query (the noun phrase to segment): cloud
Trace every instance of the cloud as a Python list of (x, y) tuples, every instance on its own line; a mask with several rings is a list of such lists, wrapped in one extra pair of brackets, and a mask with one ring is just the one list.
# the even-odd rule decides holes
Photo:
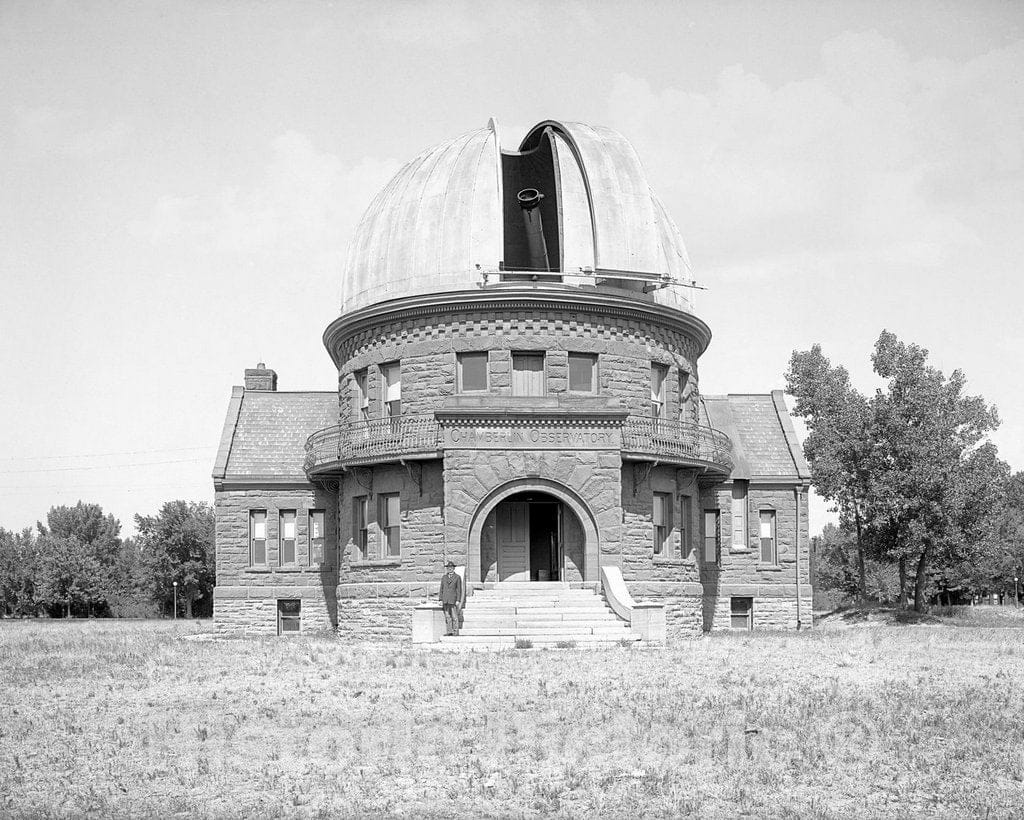
[(37, 156), (48, 156), (57, 155), (80, 159), (116, 152), (126, 147), (134, 129), (127, 119), (121, 117), (96, 125), (84, 112), (45, 106), (15, 109), (14, 116), (17, 134), (23, 149)]
[(269, 157), (263, 173), (250, 184), (225, 187), (207, 196), (161, 197), (146, 217), (129, 224), (131, 234), (157, 245), (180, 244), (228, 254), (258, 254), (263, 257), (287, 258), (326, 267), (339, 266), (348, 238), (367, 204), (399, 167), (395, 161), (369, 158), (347, 165), (335, 155), (317, 150), (307, 136), (291, 130), (274, 139), (268, 147)]
[(645, 79), (623, 74), (616, 76), (609, 101), (611, 123), (635, 142), (656, 187), (679, 222), (700, 268), (702, 258), (724, 266), (741, 266), (753, 262), (781, 269), (802, 256), (826, 257), (845, 274), (867, 264), (909, 264), (922, 268), (951, 267), (980, 252), (993, 231), (1007, 234), (1024, 217), (1022, 161), (1024, 124), (1024, 41), (962, 63), (929, 59), (914, 61), (896, 43), (874, 32), (846, 33), (823, 44), (819, 75), (774, 87), (739, 64), (723, 70), (712, 89), (699, 93), (672, 87), (656, 89)]

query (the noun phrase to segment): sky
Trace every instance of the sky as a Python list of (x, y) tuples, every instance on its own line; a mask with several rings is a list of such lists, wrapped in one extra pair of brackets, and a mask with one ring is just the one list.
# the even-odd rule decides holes
[[(701, 286), (696, 309), (715, 335), (699, 366), (704, 393), (761, 392), (782, 388), (789, 355), (817, 343), (868, 393), (879, 385), (870, 368), (870, 349), (883, 328), (928, 349), (933, 365), (966, 372), (969, 390), (998, 406), (1003, 424), (992, 438), (1014, 470), (1024, 469), (1024, 383), (1015, 370), (1024, 357), (1021, 269), (1024, 249), (1024, 3), (975, 0), (912, 2), (449, 2), (61, 2), (0, 0), (0, 527), (33, 526), (55, 504), (99, 503), (132, 534), (134, 518), (177, 498), (213, 501), (211, 473), (231, 389), (258, 360), (278, 371), (280, 390), (334, 389), (337, 377), (320, 335), (340, 309), (340, 278), (348, 240), (369, 200), (401, 165), (428, 147), (498, 118), (506, 149), (545, 118), (612, 126), (634, 143), (654, 188), (679, 226)], [(824, 501), (814, 500), (811, 533), (829, 519)]]

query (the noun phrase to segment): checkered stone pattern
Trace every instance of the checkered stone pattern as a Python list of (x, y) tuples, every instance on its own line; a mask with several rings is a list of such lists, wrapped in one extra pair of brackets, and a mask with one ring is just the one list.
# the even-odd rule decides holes
[[(402, 362), (402, 413), (417, 414), (433, 411), (456, 392), (456, 353), (472, 351), (489, 351), (490, 391), (505, 396), (511, 391), (510, 351), (546, 351), (546, 385), (549, 396), (568, 392), (567, 352), (599, 353), (600, 395), (618, 397), (631, 414), (648, 415), (650, 403), (650, 367), (653, 360), (675, 369), (666, 386), (669, 410), (681, 418), (696, 419), (696, 390), (679, 413), (679, 380), (674, 374), (680, 370), (690, 373), (690, 379), (696, 384), (698, 342), (675, 329), (614, 316), (567, 318), (563, 312), (518, 310), (502, 314), (466, 311), (422, 324), (412, 320), (375, 323), (348, 336), (340, 346), (339, 391), (341, 419), (357, 419), (354, 373), (366, 369), (370, 396), (380, 396), (380, 365), (395, 360)], [(371, 406), (371, 416), (380, 417), (380, 407)]]

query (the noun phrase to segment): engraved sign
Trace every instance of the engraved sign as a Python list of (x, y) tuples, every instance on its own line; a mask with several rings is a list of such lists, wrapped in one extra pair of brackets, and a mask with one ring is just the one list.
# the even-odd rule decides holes
[(560, 425), (526, 424), (504, 425), (493, 423), (444, 425), (444, 440), (446, 448), (463, 449), (558, 450), (590, 450), (619, 449), (621, 445), (621, 429), (616, 425)]

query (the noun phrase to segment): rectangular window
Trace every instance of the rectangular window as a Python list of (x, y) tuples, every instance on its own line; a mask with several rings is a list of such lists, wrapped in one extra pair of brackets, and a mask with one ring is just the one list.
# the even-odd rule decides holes
[(353, 528), (352, 538), (356, 548), (358, 560), (367, 560), (369, 556), (368, 506), (368, 496), (358, 496), (353, 498), (353, 514), (352, 518)]
[(365, 368), (354, 373), (355, 387), (355, 412), (357, 421), (366, 422), (369, 420), (370, 410), (370, 404), (368, 384), (368, 372)]
[(690, 394), (687, 389), (689, 384), (690, 374), (687, 370), (680, 369), (678, 374), (679, 388), (679, 416), (681, 421), (688, 421), (687, 406), (687, 400)]
[(680, 500), (681, 501), (679, 533), (680, 539), (680, 556), (683, 558), (690, 558), (693, 550), (692, 535), (692, 497), (683, 495)]
[(512, 394), (519, 396), (543, 396), (545, 392), (544, 375), (544, 353), (512, 353)]
[(748, 550), (747, 503), (747, 482), (743, 480), (735, 480), (732, 489), (731, 511), (732, 531), (732, 549)]
[(777, 563), (776, 536), (776, 516), (775, 511), (760, 511), (760, 529), (761, 563), (773, 565)]
[(383, 383), (383, 388), (381, 392), (382, 414), (385, 418), (398, 418), (401, 414), (401, 370), (399, 362), (393, 362), (381, 366), (381, 375)]
[(655, 363), (651, 363), (651, 414), (652, 418), (660, 418), (664, 416), (666, 397), (666, 385), (668, 370), (666, 365)]
[(670, 538), (672, 529), (672, 496), (667, 493), (656, 492), (653, 496), (653, 507), (654, 541), (653, 550), (655, 555), (670, 556), (672, 551)]
[(279, 561), (281, 565), (294, 565), (296, 561), (296, 510), (282, 510), (279, 514), (279, 540), (280, 544)]
[(309, 536), (309, 552), (308, 561), (311, 566), (324, 564), (325, 538), (325, 511), (321, 509), (314, 509), (309, 511), (309, 522), (308, 526)]
[(301, 629), (301, 600), (295, 599), (279, 599), (277, 603), (278, 605), (278, 635), (295, 634), (299, 633)]
[(457, 375), (459, 392), (479, 392), (488, 390), (488, 352), (467, 352), (457, 354)]
[(395, 557), (400, 556), (400, 494), (380, 494), (379, 501), (378, 521), (382, 539), (382, 557)]
[(730, 627), (735, 630), (746, 630), (748, 631), (752, 629), (752, 608), (753, 598), (749, 597), (730, 597)]
[(256, 566), (266, 565), (267, 561), (266, 548), (266, 510), (251, 510), (250, 515), (250, 564)]
[(720, 517), (720, 512), (717, 510), (704, 510), (704, 560), (705, 564), (716, 564), (718, 560), (718, 552)]
[(583, 353), (568, 353), (568, 362), (569, 391), (594, 394), (598, 392), (597, 387), (597, 369), (598, 359), (596, 355)]

